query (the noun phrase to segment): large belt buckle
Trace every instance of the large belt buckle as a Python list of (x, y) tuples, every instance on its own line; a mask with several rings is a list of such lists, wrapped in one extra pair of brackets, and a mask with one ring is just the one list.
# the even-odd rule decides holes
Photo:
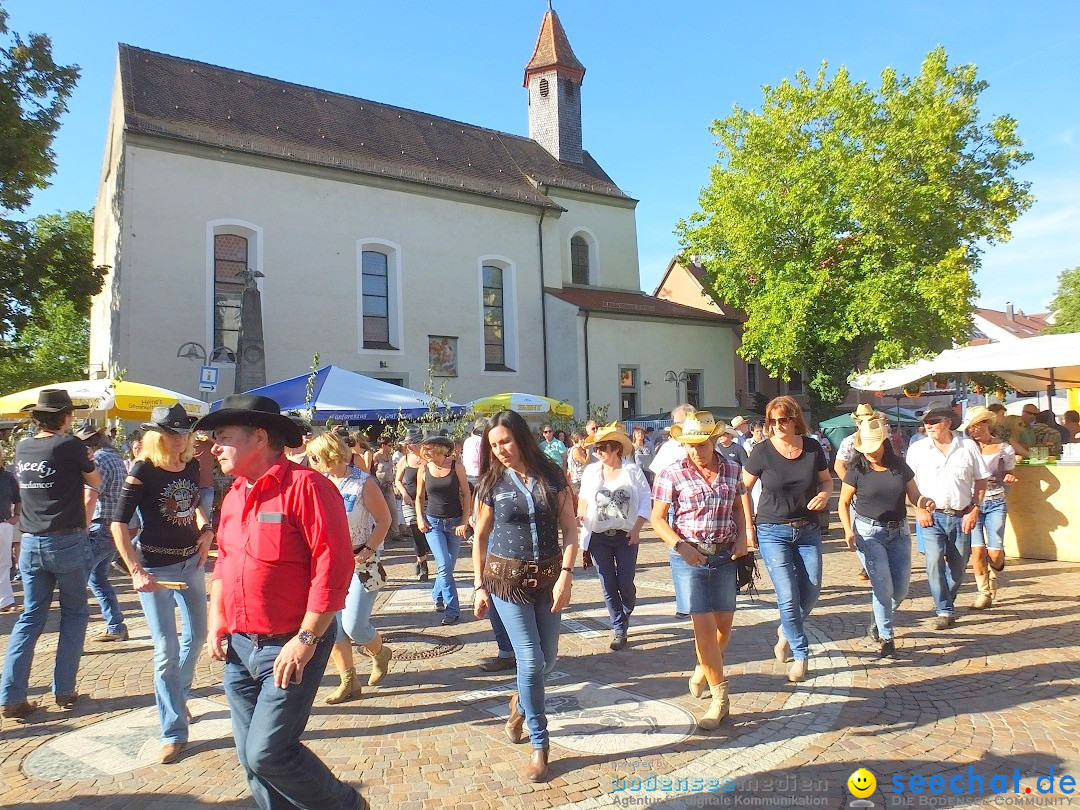
[(539, 564), (535, 562), (526, 562), (524, 565), (524, 572), (527, 576), (523, 580), (523, 586), (530, 588), (538, 588), (538, 577), (540, 570)]
[(718, 544), (711, 542), (700, 542), (698, 545), (701, 552), (707, 556), (711, 556), (717, 552)]

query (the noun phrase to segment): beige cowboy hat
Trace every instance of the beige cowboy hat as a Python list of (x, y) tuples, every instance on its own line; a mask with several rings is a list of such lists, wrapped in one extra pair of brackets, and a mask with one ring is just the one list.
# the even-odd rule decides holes
[(746, 418), (741, 415), (736, 415), (732, 420), (730, 424), (730, 428), (736, 430), (747, 422)]
[(587, 437), (583, 442), (583, 446), (591, 446), (600, 443), (615, 441), (622, 446), (622, 455), (627, 456), (634, 454), (634, 446), (632, 440), (626, 432), (623, 423), (616, 421), (607, 425), (598, 428), (593, 436)]
[(861, 403), (851, 415), (852, 420), (858, 423), (865, 419), (870, 419), (875, 417), (875, 410), (873, 406), (868, 403)]
[(989, 422), (989, 426), (992, 431), (997, 422), (997, 416), (994, 412), (983, 406), (972, 406), (967, 409), (966, 419), (958, 428), (961, 433), (966, 432), (971, 426), (984, 421)]
[(681, 426), (673, 425), (669, 431), (670, 438), (680, 443), (694, 445), (701, 444), (722, 434), (728, 430), (724, 422), (716, 422), (712, 414), (706, 411), (692, 411), (687, 413)]
[(859, 422), (859, 427), (853, 442), (854, 450), (864, 454), (875, 452), (888, 438), (888, 432), (883, 421), (871, 418)]

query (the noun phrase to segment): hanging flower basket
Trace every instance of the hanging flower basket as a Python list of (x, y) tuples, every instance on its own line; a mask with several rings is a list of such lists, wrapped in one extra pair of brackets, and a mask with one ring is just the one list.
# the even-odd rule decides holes
[(974, 391), (977, 395), (985, 395), (985, 387), (979, 384), (975, 384)]
[(943, 377), (934, 377), (933, 380), (934, 387), (939, 390), (944, 390), (948, 388), (948, 379)]
[(922, 392), (921, 386), (910, 385), (903, 388), (903, 393), (905, 397), (911, 398), (915, 398), (920, 396)]
[(997, 389), (994, 391), (994, 395), (999, 401), (1004, 402), (1006, 397), (1006, 391), (1003, 389)]

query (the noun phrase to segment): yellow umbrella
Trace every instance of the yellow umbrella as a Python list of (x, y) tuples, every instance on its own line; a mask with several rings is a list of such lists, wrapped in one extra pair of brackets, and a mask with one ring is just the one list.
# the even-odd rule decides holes
[(468, 407), (481, 414), (491, 414), (503, 410), (515, 411), (525, 416), (549, 414), (556, 417), (569, 418), (574, 415), (574, 408), (566, 402), (536, 395), (510, 392), (488, 396), (469, 403)]
[(19, 418), (27, 416), (24, 408), (36, 404), (41, 389), (66, 389), (76, 405), (88, 407), (92, 412), (103, 414), (106, 418), (131, 420), (148, 419), (153, 407), (174, 405), (179, 401), (188, 413), (194, 416), (208, 413), (209, 405), (197, 399), (157, 386), (130, 381), (115, 382), (111, 380), (96, 380), (59, 383), (34, 388), (0, 397), (0, 418)]

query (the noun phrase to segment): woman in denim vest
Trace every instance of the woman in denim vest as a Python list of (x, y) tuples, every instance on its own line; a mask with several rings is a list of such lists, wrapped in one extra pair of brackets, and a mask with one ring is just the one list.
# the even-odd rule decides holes
[(807, 435), (807, 428), (799, 404), (789, 395), (770, 400), (766, 409), (766, 429), (769, 435), (753, 448), (743, 472), (743, 484), (750, 491), (760, 479), (762, 485), (760, 498), (756, 502), (755, 528), (748, 528), (750, 546), (758, 545), (774, 586), (781, 620), (774, 652), (778, 662), (785, 663), (790, 653), (794, 661), (788, 672), (788, 680), (794, 683), (805, 679), (808, 672), (809, 644), (803, 625), (820, 596), (822, 568), (821, 536), (817, 514), (826, 508), (833, 489), (833, 482), (821, 446)]
[(510, 700), (510, 715), (504, 730), (512, 743), (522, 742), (524, 725), (534, 752), (522, 775), (533, 783), (548, 779), (549, 738), (544, 703), (544, 677), (555, 667), (562, 610), (569, 604), (578, 541), (573, 494), (561, 470), (543, 454), (522, 416), (508, 410), (493, 415), (483, 438), (481, 468), (477, 492), (478, 507), (473, 550), (475, 616), (483, 619), (493, 602), (509, 636), (517, 662), (517, 692)]

